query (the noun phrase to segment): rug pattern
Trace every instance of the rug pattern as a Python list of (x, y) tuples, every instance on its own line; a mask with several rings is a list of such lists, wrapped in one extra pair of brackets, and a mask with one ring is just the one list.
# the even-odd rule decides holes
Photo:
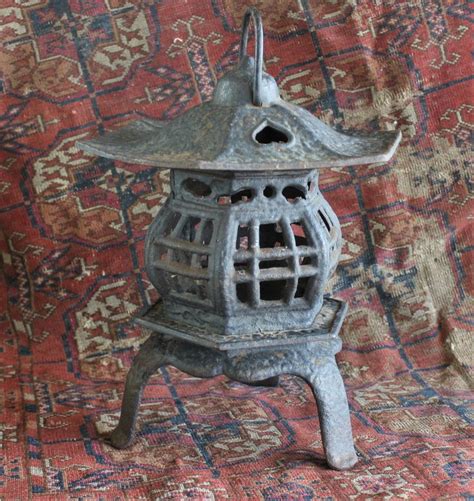
[(341, 262), (328, 290), (350, 303), (350, 311), (342, 332), (344, 348), (338, 359), (347, 387), (359, 464), (350, 472), (329, 471), (325, 466), (315, 406), (309, 389), (301, 380), (286, 375), (279, 388), (253, 388), (221, 378), (200, 381), (168, 366), (150, 381), (140, 413), (140, 433), (135, 444), (125, 451), (114, 450), (99, 439), (117, 423), (124, 378), (137, 348), (147, 336), (130, 321), (157, 299), (143, 269), (144, 233), (169, 192), (168, 174), (155, 169), (96, 158), (74, 148), (78, 139), (99, 134), (142, 116), (169, 119), (211, 97), (217, 79), (236, 62), (239, 27), (246, 3), (223, 0), (176, 2), (169, 0), (3, 0), (0, 7), (0, 436), (0, 496), (4, 499), (302, 499), (462, 499), (472, 497), (472, 421), (473, 227), (473, 181), (469, 163), (473, 132), (472, 47), (472, 13), (467, 2), (456, 0), (392, 1), (256, 0), (265, 22), (267, 71), (276, 77), (284, 98), (305, 108), (338, 129), (402, 129), (404, 142), (390, 164), (327, 170), (321, 174), (321, 188), (341, 220), (344, 242)]

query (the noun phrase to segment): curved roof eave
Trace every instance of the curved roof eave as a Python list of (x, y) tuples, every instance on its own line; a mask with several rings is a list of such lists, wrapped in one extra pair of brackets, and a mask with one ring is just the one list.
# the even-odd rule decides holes
[[(78, 146), (90, 153), (131, 163), (143, 164), (164, 168), (216, 171), (271, 171), (320, 169), (326, 167), (340, 167), (389, 161), (402, 137), (399, 131), (379, 132), (364, 136), (355, 136), (337, 132), (302, 108), (281, 101), (271, 107), (239, 106), (219, 106), (209, 102), (192, 109), (170, 122), (161, 122), (150, 119), (141, 119), (116, 130), (90, 140), (78, 142)], [(259, 144), (255, 139), (255, 130), (266, 125), (287, 133), (288, 143)]]

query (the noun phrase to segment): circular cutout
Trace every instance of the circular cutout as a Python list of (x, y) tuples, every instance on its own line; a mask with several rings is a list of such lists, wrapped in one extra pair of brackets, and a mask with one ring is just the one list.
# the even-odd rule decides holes
[(263, 193), (263, 195), (267, 198), (271, 198), (275, 196), (276, 191), (274, 187), (270, 185), (268, 185), (264, 188)]

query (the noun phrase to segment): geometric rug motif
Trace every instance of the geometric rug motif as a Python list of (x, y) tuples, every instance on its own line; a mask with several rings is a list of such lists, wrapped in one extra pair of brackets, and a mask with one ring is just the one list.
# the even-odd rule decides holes
[(471, 67), (472, 14), (466, 2), (435, 0), (420, 2), (257, 0), (265, 24), (265, 69), (277, 79), (282, 96), (339, 130), (401, 130), (404, 138), (393, 160), (387, 164), (322, 170), (320, 188), (340, 219), (344, 241), (340, 263), (327, 291), (350, 304), (342, 330), (343, 350), (337, 357), (348, 393), (358, 464), (348, 472), (330, 471), (325, 464), (315, 402), (308, 386), (296, 377), (284, 376), (278, 388), (249, 387), (221, 377), (203, 381), (166, 366), (150, 380), (140, 409), (138, 438), (127, 450), (114, 450), (100, 438), (117, 424), (125, 376), (138, 347), (148, 336), (131, 321), (158, 299), (145, 272), (143, 258), (145, 233), (170, 192), (168, 171), (98, 158), (76, 149), (75, 141), (104, 133), (144, 116), (166, 121), (211, 98), (217, 80), (237, 62), (240, 24), (247, 3), (217, 0), (179, 2), (126, 0), (4, 0), (0, 6), (0, 493), (1, 499), (264, 499), (469, 499), (474, 491), (472, 479), (473, 251), (472, 137), (474, 109)]

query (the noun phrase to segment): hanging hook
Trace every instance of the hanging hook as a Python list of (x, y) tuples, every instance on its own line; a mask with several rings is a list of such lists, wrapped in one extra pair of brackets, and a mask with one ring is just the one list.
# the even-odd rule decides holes
[(253, 104), (256, 106), (262, 106), (263, 103), (261, 94), (262, 92), (263, 55), (263, 39), (264, 41), (263, 26), (261, 16), (258, 10), (254, 7), (249, 7), (244, 16), (242, 24), (242, 30), (240, 42), (239, 58), (241, 62), (247, 53), (248, 37), (250, 19), (254, 20), (253, 21), (255, 40), (255, 69), (253, 81)]

